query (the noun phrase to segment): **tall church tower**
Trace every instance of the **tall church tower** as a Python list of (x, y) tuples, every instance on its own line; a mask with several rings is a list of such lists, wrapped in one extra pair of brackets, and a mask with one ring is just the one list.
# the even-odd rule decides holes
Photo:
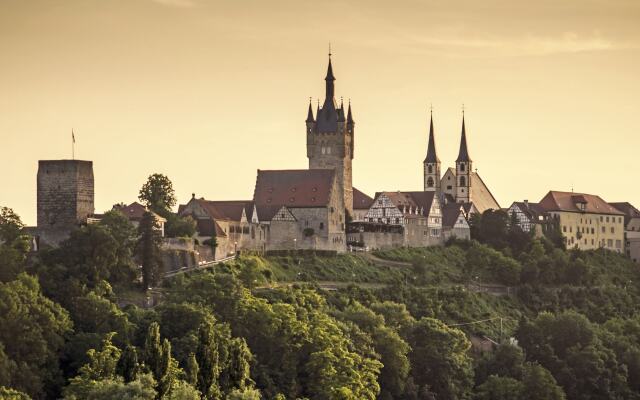
[(434, 134), (433, 117), (431, 111), (430, 120), (430, 126), (428, 144), (426, 157), (423, 163), (424, 191), (434, 191), (438, 193), (440, 192), (441, 178), (441, 165), (440, 160), (437, 155)]
[(346, 210), (353, 216), (352, 163), (354, 152), (354, 122), (350, 102), (346, 114), (342, 100), (338, 107), (335, 99), (334, 86), (335, 78), (333, 74), (331, 59), (331, 54), (329, 54), (329, 62), (326, 78), (326, 88), (325, 99), (322, 107), (318, 109), (314, 120), (311, 103), (309, 107), (306, 121), (307, 141), (307, 156), (309, 160), (309, 169), (335, 169), (339, 188), (342, 192)]
[(470, 180), (472, 171), (472, 161), (469, 155), (467, 145), (465, 124), (464, 115), (464, 110), (463, 112), (462, 127), (460, 147), (458, 156), (456, 160), (456, 175), (457, 183), (456, 202), (471, 202), (471, 192), (470, 194), (471, 184)]

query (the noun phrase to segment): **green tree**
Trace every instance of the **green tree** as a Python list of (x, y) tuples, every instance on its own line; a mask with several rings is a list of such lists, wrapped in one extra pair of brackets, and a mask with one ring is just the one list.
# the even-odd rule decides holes
[(565, 400), (565, 395), (561, 387), (557, 385), (556, 381), (548, 370), (537, 364), (529, 364), (524, 368), (523, 385), (523, 394), (520, 400)]
[(162, 216), (168, 220), (165, 224), (165, 235), (168, 237), (192, 237), (196, 232), (196, 221), (190, 216), (185, 217), (181, 217), (173, 213), (165, 212)]
[(26, 257), (30, 247), (30, 237), (21, 233), (24, 226), (20, 218), (12, 209), (5, 207), (0, 207), (0, 282), (7, 282), (14, 279), (20, 272), (24, 271)]
[(474, 397), (475, 400), (521, 400), (522, 398), (524, 386), (521, 382), (513, 378), (491, 375), (484, 383), (477, 388)]
[(201, 393), (193, 386), (187, 382), (181, 380), (177, 380), (173, 385), (169, 393), (168, 393), (161, 399), (166, 400), (201, 400)]
[(229, 387), (224, 391), (229, 391), (229, 389), (236, 389), (243, 390), (251, 384), (250, 371), (250, 364), (252, 359), (252, 355), (245, 340), (241, 338), (233, 338), (229, 344), (229, 360), (228, 371), (226, 374), (229, 378)]
[(199, 367), (196, 359), (195, 354), (191, 353), (188, 359), (186, 371), (187, 377), (187, 382), (195, 387), (198, 383)]
[(161, 215), (165, 214), (168, 211), (176, 204), (176, 198), (172, 183), (167, 176), (157, 173), (150, 176), (139, 192), (139, 200), (151, 210)]
[(0, 283), (0, 344), (4, 344), (5, 362), (14, 366), (10, 374), (11, 387), (24, 392), (35, 398), (41, 398), (45, 396), (55, 396), (61, 384), (61, 374), (58, 357), (64, 345), (64, 338), (71, 331), (72, 323), (66, 310), (42, 295), (38, 282), (35, 278), (22, 273), (15, 280), (7, 283)]
[[(227, 396), (227, 400), (260, 400), (262, 397), (259, 391), (256, 389), (246, 388), (248, 389), (235, 389)], [(284, 397), (281, 398), (284, 399)]]
[(163, 264), (161, 256), (161, 238), (155, 217), (151, 212), (146, 212), (140, 222), (139, 229), (139, 238), (137, 248), (138, 258), (142, 266), (143, 289), (147, 289), (156, 286), (160, 281), (163, 268)]
[(469, 354), (470, 344), (463, 332), (457, 329), (447, 327), (443, 322), (430, 318), (422, 318), (414, 326), (409, 336), (408, 341), (412, 349), (409, 356), (411, 361), (413, 377), (417, 385), (428, 386), (437, 398), (450, 399), (464, 399), (468, 397), (472, 384), (473, 371)]
[(176, 368), (175, 361), (172, 359), (170, 342), (166, 339), (161, 341), (160, 330), (159, 326), (157, 322), (153, 322), (149, 327), (147, 333), (144, 346), (144, 357), (145, 363), (158, 385), (158, 396), (160, 398), (170, 391), (176, 377)]
[(102, 343), (102, 347), (100, 350), (92, 349), (87, 352), (89, 362), (79, 369), (81, 377), (90, 380), (113, 379), (116, 375), (116, 369), (121, 353), (120, 349), (113, 345), (112, 338), (115, 333), (111, 333), (106, 335), (106, 336)]
[(106, 228), (116, 242), (115, 255), (115, 265), (111, 272), (112, 279), (117, 282), (130, 283), (137, 277), (137, 272), (133, 258), (137, 237), (137, 233), (136, 229), (126, 216), (124, 216), (120, 211), (113, 210), (107, 212), (101, 220), (100, 225)]
[(72, 379), (70, 385), (64, 389), (64, 400), (83, 400), (87, 399), (96, 400), (152, 400), (156, 398), (157, 394), (154, 388), (155, 382), (151, 374), (142, 374), (135, 380), (128, 383), (124, 383), (121, 377), (98, 380), (85, 379), (80, 376)]
[(195, 355), (196, 360), (199, 367), (198, 381), (197, 388), (206, 399), (218, 399), (221, 393), (218, 381), (220, 375), (219, 354), (219, 344), (216, 338), (213, 324), (208, 321), (200, 325), (198, 336), (198, 346)]
[(127, 345), (124, 350), (122, 354), (118, 363), (118, 374), (124, 378), (125, 384), (135, 380), (137, 378), (140, 368), (138, 357), (138, 353), (135, 347), (131, 345)]
[(0, 386), (0, 399), (7, 400), (30, 400), (30, 397), (26, 394), (17, 390)]

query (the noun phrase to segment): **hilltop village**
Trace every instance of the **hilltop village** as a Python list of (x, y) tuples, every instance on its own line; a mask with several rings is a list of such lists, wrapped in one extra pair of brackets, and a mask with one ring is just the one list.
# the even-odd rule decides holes
[[(515, 201), (507, 208), (501, 208), (488, 186), (473, 167), (463, 112), (458, 156), (454, 165), (443, 171), (437, 150), (433, 116), (430, 116), (429, 131), (424, 162), (422, 191), (382, 191), (369, 195), (358, 189), (352, 180), (356, 125), (351, 104), (336, 101), (333, 65), (329, 56), (324, 102), (314, 110), (309, 103), (305, 124), (308, 169), (274, 170), (258, 170), (252, 199), (230, 201), (198, 198), (193, 194), (189, 202), (178, 206), (177, 216), (195, 220), (196, 232), (190, 245), (179, 245), (196, 252), (203, 261), (221, 259), (242, 251), (267, 252), (289, 250), (308, 250), (335, 253), (404, 247), (421, 247), (441, 245), (450, 238), (469, 239), (474, 217), (492, 210), (504, 210), (523, 231), (538, 235), (551, 228), (561, 231), (567, 248), (592, 249), (603, 248), (625, 254), (636, 262), (640, 262), (640, 211), (627, 202), (608, 203), (597, 195), (550, 190), (539, 202)], [(102, 214), (95, 214), (93, 166), (91, 161), (71, 160), (44, 160), (39, 162), (37, 198), (37, 227), (31, 228), (35, 247), (60, 244), (76, 226), (99, 222)], [(140, 203), (117, 206), (135, 225), (147, 210)], [(215, 250), (207, 251), (200, 245), (214, 238)], [(163, 235), (165, 218), (156, 216)]]

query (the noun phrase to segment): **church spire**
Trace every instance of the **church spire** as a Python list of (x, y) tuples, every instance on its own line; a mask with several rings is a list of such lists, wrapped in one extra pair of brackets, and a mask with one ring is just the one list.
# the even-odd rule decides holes
[(435, 144), (434, 129), (432, 112), (431, 110), (430, 121), (430, 126), (428, 144), (427, 154), (424, 163), (441, 163), (437, 155), (436, 146)]
[(351, 103), (349, 98), (348, 108), (347, 121), (349, 124), (353, 124), (354, 122), (352, 115), (351, 104)]
[(309, 99), (308, 115), (306, 121), (307, 122), (315, 122), (312, 109), (312, 100), (310, 97)]
[(328, 65), (327, 74), (325, 78), (326, 84), (326, 88), (325, 101), (324, 106), (326, 106), (330, 103), (335, 106), (335, 101), (334, 97), (335, 95), (334, 88), (334, 84), (335, 78), (333, 74), (332, 64), (331, 57), (331, 53), (329, 53), (329, 61)]
[(472, 161), (470, 158), (468, 151), (467, 145), (466, 134), (464, 114), (464, 110), (463, 112), (462, 125), (461, 140), (460, 144), (459, 153), (456, 162), (468, 162)]

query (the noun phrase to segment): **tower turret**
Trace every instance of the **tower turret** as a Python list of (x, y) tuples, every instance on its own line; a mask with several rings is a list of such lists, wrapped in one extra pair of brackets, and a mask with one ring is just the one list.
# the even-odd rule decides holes
[(471, 194), (470, 192), (471, 184), (470, 180), (472, 171), (472, 161), (469, 155), (467, 143), (464, 112), (463, 110), (462, 126), (460, 147), (458, 156), (456, 160), (456, 169), (457, 187), (456, 200), (459, 202), (471, 202)]
[(332, 65), (331, 54), (329, 54), (329, 59), (325, 81), (325, 97), (322, 107), (317, 110), (315, 122), (310, 122), (311, 108), (308, 113), (307, 123), (307, 154), (310, 169), (335, 169), (339, 188), (343, 192), (344, 206), (351, 214), (353, 204), (352, 169), (354, 123), (350, 109), (346, 114), (342, 100), (339, 106), (335, 99), (335, 78)]
[(440, 192), (441, 176), (441, 162), (437, 155), (432, 112), (431, 110), (430, 117), (430, 123), (428, 143), (426, 158), (423, 163), (424, 191), (433, 191)]

